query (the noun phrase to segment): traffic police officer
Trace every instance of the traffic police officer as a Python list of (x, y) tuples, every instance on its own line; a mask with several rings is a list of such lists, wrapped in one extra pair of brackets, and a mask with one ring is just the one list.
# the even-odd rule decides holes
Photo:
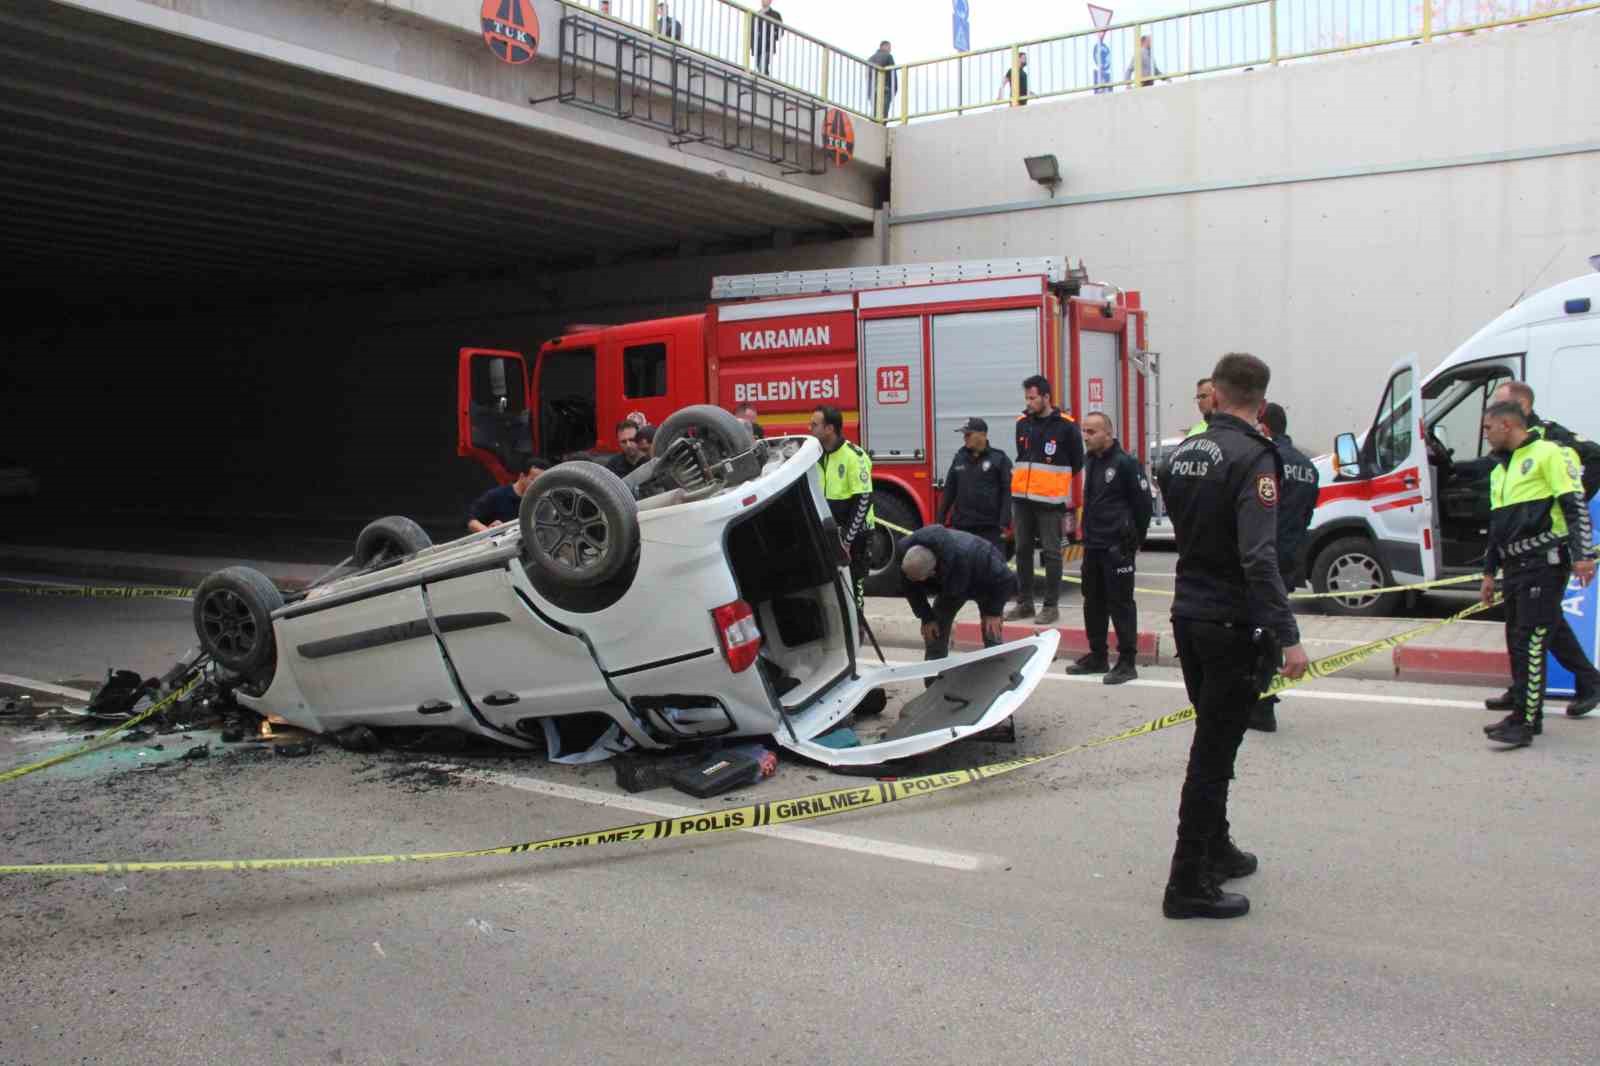
[[(1276, 528), (1276, 551), (1279, 569), (1286, 590), (1293, 590), (1302, 583), (1299, 554), (1317, 502), (1320, 477), (1313, 463), (1294, 446), (1287, 432), (1287, 418), (1285, 410), (1275, 402), (1264, 406), (1259, 426), (1263, 434), (1272, 440), (1282, 462), (1283, 476)], [(1267, 732), (1277, 731), (1275, 707), (1279, 701), (1276, 695), (1261, 700), (1252, 711), (1249, 728)]]
[(1179, 554), (1172, 614), (1175, 641), (1196, 722), (1178, 813), (1177, 841), (1162, 909), (1168, 918), (1233, 918), (1249, 912), (1245, 896), (1221, 891), (1221, 882), (1255, 872), (1257, 857), (1239, 850), (1230, 839), (1227, 800), (1236, 755), (1251, 711), (1282, 647), (1284, 676), (1292, 679), (1303, 675), (1309, 664), (1277, 570), (1276, 512), (1280, 502), (1281, 458), (1268, 440), (1255, 431), (1255, 420), (1271, 374), (1265, 363), (1246, 353), (1229, 353), (1216, 364), (1212, 377), (1216, 405), (1206, 431), (1180, 443), (1158, 479), (1173, 521)]
[(1007, 455), (989, 446), (987, 422), (982, 418), (971, 417), (957, 430), (963, 434), (963, 446), (954, 457), (942, 489), (937, 520), (946, 526), (975, 534), (990, 542), (1003, 552), (1002, 532), (1013, 522), (1010, 488), (1013, 468)]
[(1578, 467), (1572, 452), (1528, 430), (1527, 416), (1517, 402), (1492, 403), (1484, 413), (1483, 430), (1497, 461), (1490, 474), (1491, 510), (1488, 551), (1479, 595), (1486, 604), (1494, 598), (1496, 566), (1503, 568), (1505, 612), (1511, 660), (1513, 706), (1504, 720), (1485, 729), (1489, 739), (1516, 747), (1528, 746), (1542, 730), (1545, 654), (1554, 629), (1562, 623), (1562, 601), (1570, 575), (1586, 586), (1595, 574), (1594, 550)]
[[(1017, 583), (1000, 550), (984, 538), (962, 531), (931, 524), (902, 539), (897, 546), (906, 598), (921, 625), (926, 661), (948, 656), (952, 627), (957, 613), (969, 599), (978, 604), (983, 642), (986, 647), (1001, 643), (1003, 610)], [(930, 592), (935, 597), (931, 606), (928, 599)]]
[(1214, 406), (1214, 397), (1213, 382), (1210, 377), (1199, 379), (1196, 385), (1195, 402), (1202, 419), (1187, 429), (1185, 436), (1189, 437), (1198, 435), (1206, 431)]
[(1061, 541), (1074, 479), (1083, 464), (1083, 442), (1076, 423), (1053, 405), (1050, 383), (1041, 375), (1033, 375), (1023, 381), (1025, 410), (1016, 423), (1017, 449), (1011, 484), (1019, 591), (1017, 605), (1004, 616), (1008, 619), (1033, 619), (1034, 547), (1037, 540), (1045, 574), (1043, 605), (1034, 624), (1049, 625), (1059, 621), (1058, 605), (1062, 567)]
[(824, 493), (838, 528), (843, 548), (848, 557), (858, 615), (864, 611), (864, 583), (868, 569), (867, 548), (868, 534), (876, 520), (871, 498), (872, 488), (871, 461), (862, 448), (844, 438), (842, 413), (837, 407), (821, 406), (813, 410), (809, 424), (810, 433), (817, 438), (824, 452), (821, 463)]
[[(1084, 555), (1081, 569), (1085, 625), (1091, 651), (1066, 669), (1069, 674), (1105, 674), (1104, 684), (1118, 684), (1136, 678), (1137, 614), (1134, 596), (1135, 555), (1146, 535), (1152, 515), (1150, 485), (1139, 462), (1117, 445), (1111, 421), (1103, 412), (1090, 412), (1083, 419), (1083, 434), (1088, 457), (1084, 480), (1084, 510), (1083, 517)], [(1114, 623), (1118, 646), (1118, 659), (1114, 670), (1108, 662), (1107, 619)]]
[[(1509, 381), (1500, 385), (1492, 395), (1491, 402), (1516, 402), (1525, 414), (1529, 430), (1556, 444), (1571, 450), (1577, 457), (1585, 499), (1591, 499), (1600, 487), (1600, 444), (1574, 433), (1560, 424), (1540, 419), (1534, 411), (1534, 390), (1524, 382)], [(1600, 672), (1584, 652), (1563, 611), (1559, 623), (1553, 624), (1548, 644), (1551, 654), (1574, 678), (1574, 697), (1568, 704), (1566, 713), (1576, 718), (1600, 707)], [(1501, 695), (1487, 699), (1484, 703), (1489, 710), (1510, 711), (1516, 706), (1513, 690), (1509, 689)], [(1511, 634), (1507, 628), (1508, 654), (1514, 658), (1517, 652), (1510, 646)]]

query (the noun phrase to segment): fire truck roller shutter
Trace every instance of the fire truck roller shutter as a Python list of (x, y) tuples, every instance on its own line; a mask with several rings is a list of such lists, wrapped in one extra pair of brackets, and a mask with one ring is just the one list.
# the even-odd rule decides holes
[(984, 418), (990, 426), (990, 445), (1014, 459), (1014, 442), (1008, 439), (1021, 405), (1021, 382), (1027, 377), (1040, 372), (1038, 309), (1020, 309), (939, 315), (933, 319), (934, 475), (941, 483), (964, 439), (956, 431), (970, 416)]
[(921, 317), (868, 320), (862, 323), (860, 357), (866, 393), (861, 404), (862, 415), (861, 444), (874, 462), (919, 459), (927, 454), (924, 408), (924, 383)]

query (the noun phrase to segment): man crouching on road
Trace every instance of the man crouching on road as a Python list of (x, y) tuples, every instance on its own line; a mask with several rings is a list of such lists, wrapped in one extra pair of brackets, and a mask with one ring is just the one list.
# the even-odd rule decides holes
[[(897, 547), (906, 598), (921, 625), (926, 661), (947, 657), (955, 616), (970, 598), (978, 604), (984, 647), (991, 647), (1002, 643), (1002, 615), (1006, 602), (1016, 591), (1017, 577), (1007, 566), (1001, 552), (990, 541), (971, 533), (930, 524), (901, 540)], [(930, 592), (935, 596), (931, 607), (928, 599)]]

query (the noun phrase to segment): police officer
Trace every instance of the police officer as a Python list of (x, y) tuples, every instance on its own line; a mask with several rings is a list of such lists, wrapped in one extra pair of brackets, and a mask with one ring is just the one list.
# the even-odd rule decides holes
[(1302, 676), (1308, 665), (1276, 565), (1276, 512), (1280, 502), (1281, 460), (1271, 443), (1253, 428), (1271, 373), (1263, 361), (1244, 353), (1229, 353), (1217, 363), (1212, 375), (1215, 403), (1207, 430), (1180, 443), (1160, 476), (1160, 487), (1173, 521), (1179, 553), (1172, 618), (1186, 689), (1196, 711), (1195, 727), (1178, 813), (1177, 841), (1162, 909), (1168, 918), (1233, 918), (1249, 912), (1248, 898), (1221, 890), (1221, 882), (1255, 872), (1258, 859), (1234, 846), (1227, 817), (1227, 798), (1236, 755), (1251, 711), (1282, 647), (1282, 673), (1290, 679)]
[[(1525, 414), (1529, 430), (1560, 446), (1570, 449), (1577, 457), (1585, 499), (1591, 499), (1600, 485), (1600, 444), (1574, 433), (1558, 423), (1541, 420), (1533, 410), (1535, 394), (1532, 388), (1523, 382), (1509, 381), (1500, 385), (1492, 395), (1491, 402), (1516, 402)], [(1566, 713), (1576, 718), (1600, 706), (1600, 673), (1584, 652), (1563, 612), (1558, 623), (1553, 623), (1548, 645), (1551, 655), (1575, 678), (1574, 697), (1568, 704)], [(1510, 711), (1516, 706), (1513, 690), (1509, 689), (1501, 695), (1487, 699), (1484, 703), (1489, 710)], [(1516, 650), (1510, 646), (1511, 632), (1507, 627), (1508, 652), (1515, 660)]]
[(1184, 436), (1188, 437), (1198, 435), (1206, 431), (1212, 413), (1214, 409), (1214, 392), (1212, 379), (1208, 377), (1197, 380), (1196, 387), (1195, 400), (1197, 409), (1201, 416), (1200, 420), (1189, 427)]
[[(1137, 614), (1134, 596), (1135, 556), (1147, 533), (1152, 513), (1150, 486), (1139, 461), (1122, 449), (1115, 438), (1111, 420), (1103, 412), (1091, 412), (1083, 417), (1082, 432), (1088, 457), (1085, 471), (1083, 524), (1084, 552), (1081, 574), (1084, 599), (1083, 611), (1090, 651), (1066, 669), (1069, 674), (1104, 674), (1103, 683), (1115, 685), (1136, 678)], [(1119, 656), (1115, 668), (1109, 666), (1107, 640), (1107, 619), (1114, 623)]]
[[(926, 661), (947, 657), (954, 618), (969, 599), (978, 604), (983, 642), (986, 647), (1001, 643), (1004, 603), (1015, 593), (1017, 580), (1005, 562), (1002, 551), (986, 539), (960, 530), (930, 524), (902, 539), (897, 546), (906, 599), (921, 625)], [(928, 597), (935, 596), (931, 607)]]
[(1002, 532), (1012, 523), (1011, 491), (1012, 465), (1007, 455), (989, 446), (987, 422), (982, 418), (971, 417), (957, 430), (963, 434), (963, 446), (953, 459), (942, 490), (937, 517), (938, 522), (948, 527), (972, 533), (990, 542), (1003, 552)]
[(1489, 739), (1516, 747), (1528, 746), (1542, 730), (1545, 654), (1556, 627), (1562, 623), (1562, 599), (1571, 575), (1585, 586), (1594, 578), (1595, 565), (1590, 523), (1574, 454), (1529, 430), (1527, 416), (1517, 402), (1492, 403), (1484, 413), (1483, 429), (1496, 461), (1490, 476), (1491, 510), (1488, 551), (1479, 595), (1486, 604), (1495, 596), (1495, 567), (1503, 568), (1505, 614), (1511, 660), (1513, 706), (1505, 719), (1485, 729)]
[(1060, 620), (1058, 606), (1062, 566), (1061, 540), (1074, 477), (1084, 464), (1082, 438), (1076, 423), (1053, 405), (1049, 381), (1041, 375), (1032, 375), (1023, 382), (1025, 410), (1016, 423), (1017, 450), (1011, 485), (1019, 592), (1017, 605), (1004, 616), (1008, 619), (1033, 619), (1034, 548), (1037, 541), (1045, 574), (1043, 606), (1034, 623), (1047, 626)]
[[(1264, 408), (1258, 427), (1263, 435), (1271, 439), (1282, 461), (1283, 473), (1281, 498), (1277, 513), (1276, 551), (1279, 569), (1286, 590), (1293, 590), (1302, 583), (1299, 554), (1317, 502), (1320, 477), (1313, 463), (1294, 446), (1287, 432), (1286, 411), (1277, 403), (1267, 403)], [(1258, 702), (1251, 715), (1249, 728), (1267, 732), (1277, 731), (1275, 707), (1279, 701), (1277, 696), (1270, 696)]]
[(872, 486), (871, 461), (861, 448), (843, 437), (843, 413), (835, 406), (818, 406), (811, 414), (809, 430), (822, 446), (824, 454), (821, 462), (824, 492), (848, 557), (858, 615), (864, 612), (864, 583), (868, 568), (867, 549), (868, 534), (876, 519), (871, 498)]

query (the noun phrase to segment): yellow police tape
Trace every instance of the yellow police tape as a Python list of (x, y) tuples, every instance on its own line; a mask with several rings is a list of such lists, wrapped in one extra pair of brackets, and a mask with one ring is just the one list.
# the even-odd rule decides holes
[(35, 586), (0, 585), (0, 594), (9, 594), (47, 598), (131, 599), (192, 600), (195, 590), (187, 587), (164, 587), (65, 585)]
[[(400, 854), (347, 855), (335, 857), (17, 864), (0, 865), (0, 874), (66, 875), (180, 871), (257, 871), (291, 869), (314, 869), (436, 861), (518, 854), (527, 852), (675, 838), (780, 825), (887, 805), (990, 779), (1074, 753), (1166, 729), (1194, 720), (1192, 705), (1117, 733), (1050, 752), (956, 771), (934, 773), (692, 815), (624, 825), (591, 832), (478, 849)], [(1290, 680), (1278, 674), (1263, 695), (1274, 695), (1318, 678), (1326, 677), (1383, 650), (1395, 647), (1485, 609), (1486, 604), (1476, 604), (1447, 618), (1314, 661), (1302, 679)]]
[(197, 672), (189, 681), (143, 711), (127, 720), (114, 726), (82, 746), (50, 757), (35, 763), (0, 772), (0, 783), (4, 783), (71, 760), (106, 746), (120, 733), (150, 718), (186, 695), (198, 685), (203, 677)]
[[(1479, 582), (1482, 575), (1470, 574), (1454, 577), (1437, 579), (1413, 584), (1354, 589), (1321, 593), (1311, 592), (1288, 592), (1289, 599), (1306, 600), (1328, 598), (1353, 598), (1395, 592), (1412, 591)], [(1083, 549), (1081, 544), (1063, 545), (1063, 559), (1068, 561), (1082, 557)], [(1173, 590), (1142, 587), (1135, 586), (1133, 591), (1144, 594), (1174, 596)], [(876, 517), (875, 522), (901, 535), (910, 535), (913, 531)], [(1082, 584), (1082, 578), (1063, 574), (1062, 580), (1077, 584)], [(1044, 576), (1044, 570), (1035, 569), (1035, 575)]]

